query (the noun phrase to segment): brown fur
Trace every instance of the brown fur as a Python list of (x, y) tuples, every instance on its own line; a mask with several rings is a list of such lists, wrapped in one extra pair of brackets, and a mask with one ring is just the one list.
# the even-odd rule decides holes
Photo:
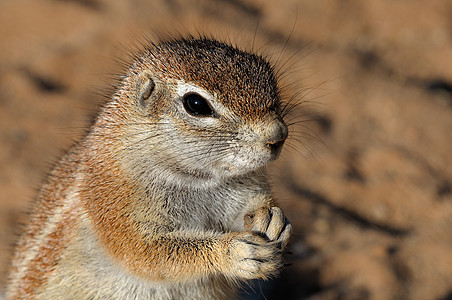
[[(188, 38), (151, 45), (137, 57), (113, 98), (102, 110), (88, 135), (61, 160), (42, 187), (28, 228), (18, 245), (7, 295), (8, 299), (124, 299), (229, 298), (235, 282), (256, 278), (268, 278), (276, 274), (281, 266), (281, 252), (289, 239), (291, 227), (280, 209), (275, 206), (263, 169), (268, 162), (276, 158), (287, 135), (287, 129), (280, 115), (280, 97), (273, 69), (263, 58), (212, 40)], [(199, 93), (214, 108), (215, 116), (197, 117), (186, 112), (184, 96), (190, 93)]]

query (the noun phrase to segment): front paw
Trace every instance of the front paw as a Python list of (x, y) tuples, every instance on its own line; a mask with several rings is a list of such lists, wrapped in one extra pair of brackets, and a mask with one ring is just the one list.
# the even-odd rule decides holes
[(228, 243), (227, 259), (229, 267), (226, 273), (234, 278), (249, 279), (267, 279), (277, 274), (282, 265), (282, 255), (280, 245), (278, 242), (269, 241), (267, 238), (256, 232), (247, 231), (245, 232), (239, 232), (232, 234), (233, 238)]
[(283, 211), (278, 207), (274, 206), (272, 207), (262, 207), (256, 210), (255, 212), (245, 215), (244, 220), (246, 230), (249, 230), (263, 234), (267, 237), (269, 241), (280, 243), (282, 249), (287, 245), (289, 239), (292, 232), (292, 226), (285, 216), (284, 217)]

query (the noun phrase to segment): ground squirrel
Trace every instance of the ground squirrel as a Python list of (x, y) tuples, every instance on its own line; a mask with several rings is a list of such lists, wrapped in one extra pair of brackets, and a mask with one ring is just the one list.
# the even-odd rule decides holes
[(281, 209), (275, 206), (263, 167), (277, 157), (288, 134), (282, 115), (280, 91), (274, 69), (263, 57), (212, 39), (188, 37), (152, 43), (135, 56), (112, 99), (104, 105), (87, 135), (66, 154), (51, 172), (41, 189), (28, 226), (18, 245), (7, 292), (7, 299), (229, 299), (233, 296), (235, 283), (256, 278), (267, 278), (277, 273), (282, 265), (281, 251), (286, 245), (292, 230)]

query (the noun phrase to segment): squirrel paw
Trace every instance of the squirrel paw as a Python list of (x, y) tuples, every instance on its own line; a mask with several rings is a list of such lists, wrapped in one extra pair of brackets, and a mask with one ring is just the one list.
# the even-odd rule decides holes
[(232, 276), (244, 279), (254, 279), (261, 278), (266, 279), (276, 274), (282, 266), (282, 252), (279, 243), (270, 241), (258, 233), (247, 231), (245, 232), (237, 232), (231, 242), (228, 252), (228, 257), (231, 265), (230, 272)]
[(278, 207), (275, 206), (271, 207), (262, 207), (251, 214), (245, 215), (245, 229), (249, 230), (263, 234), (267, 237), (269, 241), (275, 242), (280, 244), (281, 249), (284, 249), (288, 242), (292, 231), (292, 226), (285, 216), (284, 217), (283, 211)]

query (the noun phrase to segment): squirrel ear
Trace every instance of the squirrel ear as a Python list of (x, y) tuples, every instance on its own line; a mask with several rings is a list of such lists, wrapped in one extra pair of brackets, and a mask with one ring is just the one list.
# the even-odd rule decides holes
[(148, 105), (147, 101), (155, 88), (155, 84), (153, 79), (152, 78), (151, 74), (150, 74), (146, 72), (142, 72), (144, 73), (140, 74), (137, 86), (138, 98), (138, 102), (140, 106), (145, 107)]

